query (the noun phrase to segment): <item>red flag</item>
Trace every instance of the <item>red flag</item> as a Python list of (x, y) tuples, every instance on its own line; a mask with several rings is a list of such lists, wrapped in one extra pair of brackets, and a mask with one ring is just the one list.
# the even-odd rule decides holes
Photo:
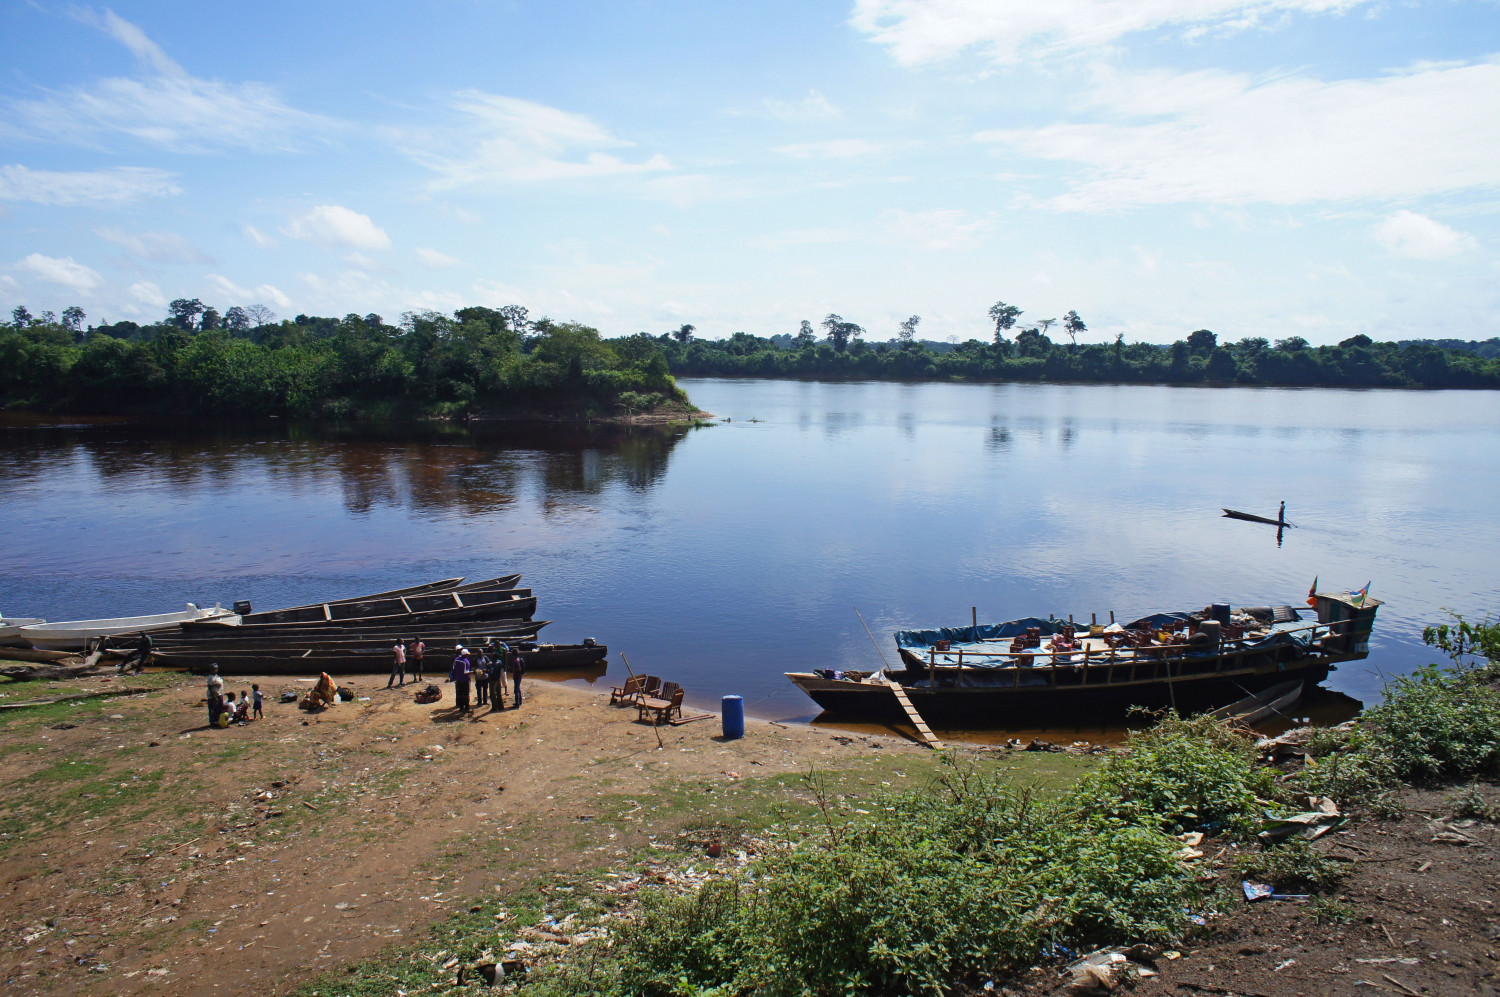
[(1309, 607), (1316, 607), (1317, 603), (1316, 592), (1318, 581), (1316, 576), (1310, 588), (1306, 602)]

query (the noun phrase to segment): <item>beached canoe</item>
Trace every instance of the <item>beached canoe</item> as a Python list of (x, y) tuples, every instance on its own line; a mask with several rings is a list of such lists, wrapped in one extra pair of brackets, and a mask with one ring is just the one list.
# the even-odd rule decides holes
[(39, 625), (46, 623), (45, 619), (39, 618), (6, 618), (0, 615), (0, 641), (17, 637), (22, 627)]
[(83, 650), (87, 642), (103, 637), (174, 630), (184, 623), (197, 622), (238, 621), (238, 617), (230, 611), (217, 606), (205, 609), (188, 602), (186, 611), (142, 616), (32, 624), (19, 628), (18, 635), (37, 649), (70, 651)]
[(1251, 726), (1281, 714), (1295, 704), (1303, 695), (1304, 683), (1301, 679), (1276, 684), (1259, 693), (1250, 695), (1234, 703), (1213, 711), (1211, 715), (1219, 719), (1232, 720)]

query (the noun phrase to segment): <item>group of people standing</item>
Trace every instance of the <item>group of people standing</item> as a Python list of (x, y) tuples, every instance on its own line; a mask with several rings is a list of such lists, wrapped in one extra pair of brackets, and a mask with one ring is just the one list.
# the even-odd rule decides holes
[[(504, 642), (492, 639), (472, 652), (461, 644), (457, 645), (449, 680), (455, 684), (455, 698), (457, 709), (463, 713), (471, 710), (471, 691), (477, 691), (477, 706), (489, 705), (492, 713), (505, 707), (505, 679), (507, 675), (512, 679), (513, 705), (517, 709), (522, 703), (522, 678), (526, 670), (524, 655)], [(386, 688), (404, 684), (409, 664), (415, 681), (422, 682), (425, 645), (419, 638), (403, 643), (398, 641), (392, 648), (394, 665)]]
[(472, 683), (477, 692), (477, 706), (489, 705), (492, 713), (505, 707), (505, 677), (509, 674), (513, 685), (513, 708), (519, 708), (523, 702), (522, 681), (526, 668), (524, 655), (504, 642), (492, 640), (488, 646), (481, 646), (473, 654), (461, 644), (457, 646), (450, 679), (455, 685), (456, 708), (461, 712), (471, 711), (470, 695)]

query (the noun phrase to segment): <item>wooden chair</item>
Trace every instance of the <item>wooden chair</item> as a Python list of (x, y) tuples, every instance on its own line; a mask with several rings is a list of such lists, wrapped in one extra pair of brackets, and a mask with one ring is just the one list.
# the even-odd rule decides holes
[(612, 687), (610, 701), (611, 705), (622, 702), (633, 703), (645, 690), (645, 677), (639, 676), (629, 676), (621, 687)]
[(681, 716), (681, 706), (685, 691), (679, 687), (669, 699), (650, 697), (642, 697), (636, 700), (638, 712), (637, 721), (651, 718), (654, 725), (658, 725), (671, 719), (674, 713), (679, 717)]

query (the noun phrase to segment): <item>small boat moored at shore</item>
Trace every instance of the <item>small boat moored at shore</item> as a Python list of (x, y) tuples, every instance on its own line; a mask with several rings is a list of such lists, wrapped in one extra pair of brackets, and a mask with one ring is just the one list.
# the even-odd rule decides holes
[(239, 618), (231, 611), (217, 606), (205, 609), (188, 602), (186, 611), (142, 616), (43, 623), (19, 627), (17, 635), (38, 649), (72, 651), (85, 649), (87, 643), (102, 637), (166, 631), (174, 631), (186, 622), (237, 622)]
[(40, 625), (46, 623), (45, 619), (39, 618), (6, 618), (0, 615), (0, 640), (4, 640), (17, 637), (22, 627)]
[(1004, 623), (896, 633), (897, 649), (904, 667), (868, 672), (787, 672), (787, 677), (827, 711), (854, 719), (904, 723), (911, 717), (891, 688), (899, 685), (918, 716), (943, 729), (1018, 727), (1046, 718), (1072, 722), (1124, 714), (1132, 707), (1173, 708), (1183, 713), (1211, 710), (1293, 680), (1315, 686), (1339, 662), (1366, 658), (1378, 601), (1356, 593), (1319, 594), (1315, 597), (1317, 620), (1309, 623), (1291, 606), (1261, 607), (1235, 611), (1221, 604), (1196, 613), (1157, 613), (1124, 625), (1076, 627), (1070, 620), (1029, 618)]

